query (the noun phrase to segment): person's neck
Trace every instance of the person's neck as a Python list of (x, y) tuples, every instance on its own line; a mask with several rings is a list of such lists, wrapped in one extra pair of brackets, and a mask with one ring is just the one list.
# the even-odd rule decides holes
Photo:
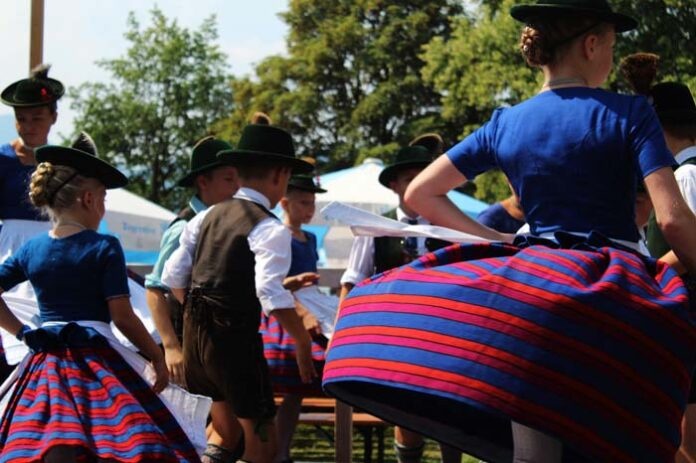
[(11, 144), (20, 162), (25, 165), (36, 165), (36, 160), (34, 151), (34, 147), (25, 144), (21, 137), (13, 141)]
[(544, 82), (542, 85), (541, 91), (551, 90), (559, 88), (576, 87), (588, 87), (589, 85), (587, 77), (578, 69), (573, 66), (566, 65), (564, 66), (558, 66), (553, 68), (547, 67), (544, 68)]
[(297, 231), (301, 230), (301, 222), (290, 220), (287, 216), (287, 211), (286, 213), (286, 217), (284, 221), (284, 222), (286, 226), (287, 227), (293, 231)]
[(241, 181), (241, 188), (246, 188), (254, 190), (259, 193), (265, 196), (268, 200), (270, 204), (269, 209), (274, 209), (281, 198), (283, 194), (277, 195), (275, 187), (272, 182), (261, 180), (253, 180), (251, 181)]
[(90, 220), (77, 214), (62, 214), (56, 217), (53, 226), (52, 232), (55, 237), (65, 237), (87, 230), (95, 230), (98, 228), (98, 224), (90, 223)]
[(200, 190), (198, 190), (195, 195), (197, 198), (206, 208), (211, 206), (215, 204), (214, 200), (205, 192)]

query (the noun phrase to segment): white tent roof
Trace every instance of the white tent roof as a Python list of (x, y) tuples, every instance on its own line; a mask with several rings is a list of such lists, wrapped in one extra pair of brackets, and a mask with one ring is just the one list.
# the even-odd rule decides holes
[(174, 213), (125, 189), (115, 189), (107, 191), (106, 202), (106, 212), (99, 229), (100, 232), (112, 234), (119, 238), (129, 264), (155, 264), (159, 250), (161, 238), (164, 231), (175, 217)]
[(375, 158), (366, 158), (362, 164), (354, 167), (337, 171), (323, 175), (320, 179), (321, 186), (326, 189), (328, 193), (318, 194), (316, 198), (318, 209), (324, 205), (335, 201), (350, 204), (377, 214), (381, 214), (398, 205), (398, 197), (389, 189), (380, 184), (378, 180), (379, 175), (384, 168), (383, 162)]
[(171, 211), (122, 188), (117, 189), (107, 190), (106, 205), (107, 212), (115, 212), (145, 216), (149, 218), (171, 221), (176, 216)]

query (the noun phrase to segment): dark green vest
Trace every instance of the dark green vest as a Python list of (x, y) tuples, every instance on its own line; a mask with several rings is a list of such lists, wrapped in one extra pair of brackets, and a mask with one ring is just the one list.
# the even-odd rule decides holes
[[(404, 238), (400, 237), (376, 237), (374, 241), (374, 257), (375, 273), (380, 273), (393, 268), (407, 264), (419, 257), (413, 252), (408, 251), (404, 247)], [(449, 242), (431, 238), (427, 238), (425, 242), (426, 248), (431, 252), (452, 244)], [(396, 209), (393, 209), (382, 215), (390, 219), (397, 220)]]
[(201, 223), (191, 274), (191, 293), (195, 292), (215, 301), (216, 305), (225, 308), (230, 314), (234, 313), (237, 319), (247, 321), (245, 325), (257, 329), (260, 323), (261, 305), (256, 293), (255, 280), (255, 255), (250, 249), (247, 236), (261, 220), (275, 216), (264, 207), (254, 202), (236, 198), (232, 198), (219, 203), (209, 212)]
[[(652, 257), (659, 258), (671, 250), (671, 248), (665, 239), (657, 225), (654, 210), (650, 215), (647, 228), (647, 245)], [(687, 165), (687, 164), (696, 165), (696, 157), (691, 157), (684, 161), (680, 166)]]

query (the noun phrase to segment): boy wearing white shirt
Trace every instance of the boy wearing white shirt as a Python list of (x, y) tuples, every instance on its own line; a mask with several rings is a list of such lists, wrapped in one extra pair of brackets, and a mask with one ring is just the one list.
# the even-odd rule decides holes
[(225, 400), (239, 418), (245, 437), (244, 461), (259, 463), (271, 462), (275, 454), (274, 401), (262, 344), (258, 331), (261, 311), (275, 317), (296, 342), (298, 364), (302, 380), (309, 383), (316, 375), (311, 357), (309, 336), (295, 310), (293, 295), (282, 286), (291, 262), (291, 236), (289, 231), (270, 211), (284, 195), (292, 172), (311, 172), (312, 165), (296, 158), (291, 137), (286, 131), (273, 126), (252, 124), (245, 127), (236, 149), (219, 152), (219, 156), (237, 167), (242, 187), (233, 199), (222, 202), (197, 215), (187, 226), (182, 234), (179, 248), (166, 263), (163, 280), (177, 297), (183, 296), (184, 288), (191, 287), (185, 304), (184, 327), (184, 361), (186, 381), (190, 391), (210, 396), (216, 401)]

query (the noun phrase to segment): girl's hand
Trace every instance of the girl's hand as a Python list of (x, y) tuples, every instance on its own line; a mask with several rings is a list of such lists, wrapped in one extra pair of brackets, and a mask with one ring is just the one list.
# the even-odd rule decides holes
[(303, 383), (307, 384), (312, 382), (318, 376), (312, 359), (311, 350), (311, 343), (307, 341), (296, 343), (296, 359), (299, 369), (300, 376)]
[(500, 241), (510, 244), (513, 242), (516, 236), (516, 234), (510, 233), (503, 233), (499, 234), (501, 235)]
[(153, 391), (158, 394), (168, 385), (169, 381), (169, 374), (166, 363), (162, 355), (158, 360), (151, 362), (156, 375), (156, 379), (154, 384), (152, 387)]

